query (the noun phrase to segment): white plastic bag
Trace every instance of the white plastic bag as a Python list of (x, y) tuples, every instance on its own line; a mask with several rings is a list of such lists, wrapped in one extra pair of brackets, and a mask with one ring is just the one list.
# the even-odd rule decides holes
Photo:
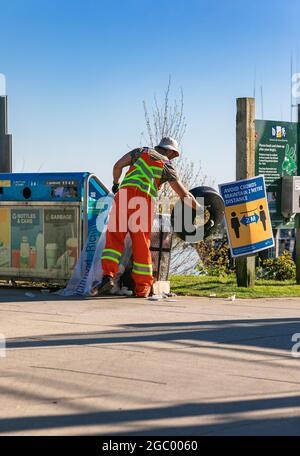
[[(58, 294), (62, 296), (85, 296), (89, 295), (92, 289), (96, 286), (101, 283), (103, 272), (102, 274), (101, 260), (102, 252), (105, 246), (107, 225), (108, 218), (113, 202), (113, 195), (109, 194), (106, 198), (101, 199), (100, 203), (99, 213), (96, 222), (96, 226), (91, 229), (87, 240), (81, 253), (72, 275), (65, 289), (60, 290)], [(125, 239), (125, 245), (124, 252), (121, 259), (119, 267), (120, 274), (123, 273), (131, 256), (131, 240), (128, 234)]]

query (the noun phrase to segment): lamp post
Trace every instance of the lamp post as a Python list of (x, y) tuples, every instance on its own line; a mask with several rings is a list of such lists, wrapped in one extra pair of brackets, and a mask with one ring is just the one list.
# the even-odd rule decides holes
[(0, 173), (12, 173), (12, 136), (8, 134), (7, 115), (7, 96), (0, 96)]

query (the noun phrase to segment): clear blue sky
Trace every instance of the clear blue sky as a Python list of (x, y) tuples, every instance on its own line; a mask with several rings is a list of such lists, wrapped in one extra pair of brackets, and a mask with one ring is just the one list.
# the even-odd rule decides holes
[[(69, 0), (0, 0), (0, 73), (6, 74), (9, 99), (9, 127), (14, 136), (14, 171), (33, 171), (88, 170), (96, 173), (110, 186), (111, 168), (119, 156), (139, 144), (140, 133), (145, 130), (142, 103), (143, 98), (151, 104), (154, 93), (162, 96), (170, 74), (172, 75), (174, 97), (183, 87), (185, 99), (185, 112), (188, 126), (184, 141), (184, 154), (196, 162), (201, 160), (203, 171), (220, 183), (235, 178), (235, 101), (237, 97), (252, 96), (255, 67), (257, 76), (257, 94), (263, 82), (265, 118), (289, 120), (289, 66), (291, 52), (298, 54), (300, 9), (300, 0), (226, 0)], [(260, 118), (260, 104), (258, 99), (257, 117)]]

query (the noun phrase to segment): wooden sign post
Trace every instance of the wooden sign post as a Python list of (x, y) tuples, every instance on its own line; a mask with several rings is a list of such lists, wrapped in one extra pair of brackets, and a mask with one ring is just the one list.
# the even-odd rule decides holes
[[(254, 177), (255, 173), (255, 98), (237, 98), (237, 105), (236, 128), (236, 180)], [(253, 287), (255, 283), (255, 255), (250, 255), (236, 258), (236, 267), (237, 283), (239, 287)]]

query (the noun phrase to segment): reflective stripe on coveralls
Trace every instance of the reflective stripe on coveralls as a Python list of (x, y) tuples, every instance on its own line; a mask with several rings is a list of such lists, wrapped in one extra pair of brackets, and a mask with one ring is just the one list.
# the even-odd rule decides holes
[(152, 276), (152, 264), (144, 264), (133, 262), (133, 268), (132, 272), (137, 274), (144, 275), (148, 275)]
[(116, 250), (112, 249), (104, 249), (103, 252), (101, 259), (103, 260), (104, 259), (110, 260), (118, 264), (119, 264), (122, 253)]
[[(151, 168), (153, 175), (155, 178), (159, 179), (162, 177), (163, 169), (159, 167), (155, 166), (154, 166), (149, 167)], [(139, 169), (134, 168), (132, 171), (128, 171), (125, 177), (132, 177), (141, 174)]]
[(120, 187), (120, 188), (128, 186), (136, 186), (143, 192), (149, 195), (153, 198), (157, 198), (157, 187), (155, 179), (159, 179), (162, 177), (163, 169), (162, 167), (148, 165), (141, 156), (134, 164), (132, 170), (127, 173)]
[(155, 189), (151, 188), (150, 184), (148, 184), (143, 181), (138, 177), (133, 178), (124, 179), (122, 184), (121, 184), (120, 188), (131, 186), (137, 187), (143, 192), (154, 198), (157, 196), (157, 192)]

